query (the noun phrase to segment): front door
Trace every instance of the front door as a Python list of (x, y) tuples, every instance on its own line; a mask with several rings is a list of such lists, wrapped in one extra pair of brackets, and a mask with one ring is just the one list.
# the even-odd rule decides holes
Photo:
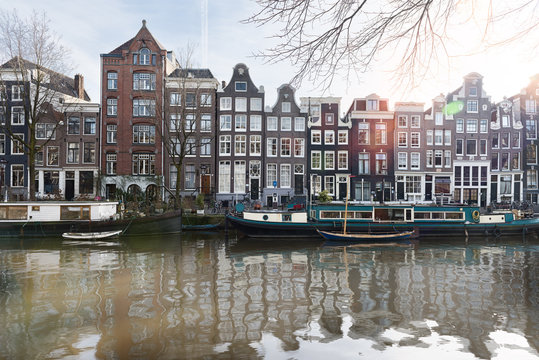
[(345, 200), (347, 195), (347, 183), (339, 183), (339, 199)]
[(259, 198), (259, 179), (257, 178), (251, 178), (250, 185), (251, 196), (251, 200), (258, 200)]
[(66, 179), (65, 182), (65, 199), (68, 200), (72, 200), (74, 197), (74, 191), (75, 183), (74, 179)]
[(303, 175), (299, 174), (296, 174), (294, 178), (294, 193), (297, 195), (303, 194)]
[(111, 200), (115, 200), (116, 196), (116, 185), (114, 184), (106, 184), (106, 198)]
[(201, 176), (201, 192), (206, 195), (209, 195), (211, 192), (211, 175), (208, 175), (206, 174)]
[(432, 200), (432, 180), (428, 181), (428, 178), (425, 184), (425, 200), (428, 201)]
[(397, 200), (403, 200), (405, 199), (404, 188), (404, 182), (397, 182)]

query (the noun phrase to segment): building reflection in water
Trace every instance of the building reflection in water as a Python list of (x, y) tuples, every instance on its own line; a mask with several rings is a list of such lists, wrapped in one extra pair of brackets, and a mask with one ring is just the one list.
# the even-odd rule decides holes
[(500, 348), (499, 340), (518, 333), (519, 339), (509, 347), (537, 356), (539, 326), (538, 247), (520, 245), (494, 246), (475, 245), (461, 246), (422, 245), (417, 248), (350, 249), (322, 247), (317, 244), (252, 243), (246, 240), (231, 244), (219, 238), (202, 240), (190, 239), (184, 240), (156, 239), (151, 244), (137, 240), (105, 246), (70, 243), (24, 249), (6, 246), (0, 253), (0, 325), (3, 329), (0, 339), (0, 357), (52, 357), (143, 358), (151, 356), (165, 358), (197, 358), (221, 353), (223, 357), (254, 357), (274, 352), (273, 345), (278, 344), (278, 352), (303, 357), (311, 351), (325, 351), (338, 357), (354, 349), (352, 354), (421, 348), (428, 348), (429, 338), (457, 344), (453, 351), (468, 352), (478, 357), (489, 358)]

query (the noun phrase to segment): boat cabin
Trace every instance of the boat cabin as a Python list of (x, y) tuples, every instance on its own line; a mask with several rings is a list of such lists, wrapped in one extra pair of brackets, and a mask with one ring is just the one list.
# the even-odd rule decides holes
[(41, 201), (37, 202), (24, 202), (0, 203), (0, 223), (5, 222), (45, 222), (68, 221), (102, 221), (116, 218), (118, 202), (57, 202)]

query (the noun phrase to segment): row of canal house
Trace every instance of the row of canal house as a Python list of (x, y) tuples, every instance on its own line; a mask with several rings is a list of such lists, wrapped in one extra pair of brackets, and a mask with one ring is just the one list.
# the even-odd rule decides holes
[[(535, 76), (521, 93), (494, 104), (484, 89), (482, 76), (476, 73), (465, 75), (463, 85), (447, 95), (436, 96), (431, 103), (399, 102), (390, 111), (389, 100), (374, 94), (353, 100), (347, 111), (343, 110), (340, 97), (303, 97), (296, 101), (294, 88), (285, 84), (278, 88), (276, 104), (266, 105), (264, 87), (253, 82), (246, 64), (237, 64), (228, 83), (217, 81), (210, 70), (182, 66), (173, 54), (155, 39), (144, 23), (134, 37), (110, 52), (101, 55), (101, 109), (99, 122), (99, 105), (91, 102), (84, 90), (82, 76), (71, 78), (63, 76), (62, 101), (64, 108), (59, 125), (53, 129), (43, 125), (43, 140), (53, 135), (37, 158), (38, 175), (35, 179), (39, 197), (59, 196), (65, 198), (100, 195), (113, 199), (119, 191), (166, 198), (179, 186), (183, 196), (195, 196), (201, 193), (229, 204), (245, 200), (258, 200), (269, 206), (285, 204), (291, 197), (327, 190), (337, 201), (349, 197), (353, 201), (456, 202), (476, 203), (485, 206), (492, 202), (529, 200), (536, 203), (539, 194), (537, 178), (537, 136), (539, 77)], [(0, 139), (4, 190), (22, 199), (28, 185), (27, 160), (5, 133)], [(22, 100), (19, 90), (10, 87), (8, 92), (12, 129), (20, 126), (18, 101)]]

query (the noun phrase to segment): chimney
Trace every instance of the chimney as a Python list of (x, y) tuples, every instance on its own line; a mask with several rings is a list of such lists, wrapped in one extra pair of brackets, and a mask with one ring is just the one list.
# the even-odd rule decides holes
[(80, 74), (76, 74), (74, 78), (74, 86), (76, 93), (77, 97), (84, 100), (85, 99), (84, 84), (84, 79), (82, 75)]
[(222, 88), (224, 89), (226, 86), (226, 82), (224, 81), (222, 81)]

